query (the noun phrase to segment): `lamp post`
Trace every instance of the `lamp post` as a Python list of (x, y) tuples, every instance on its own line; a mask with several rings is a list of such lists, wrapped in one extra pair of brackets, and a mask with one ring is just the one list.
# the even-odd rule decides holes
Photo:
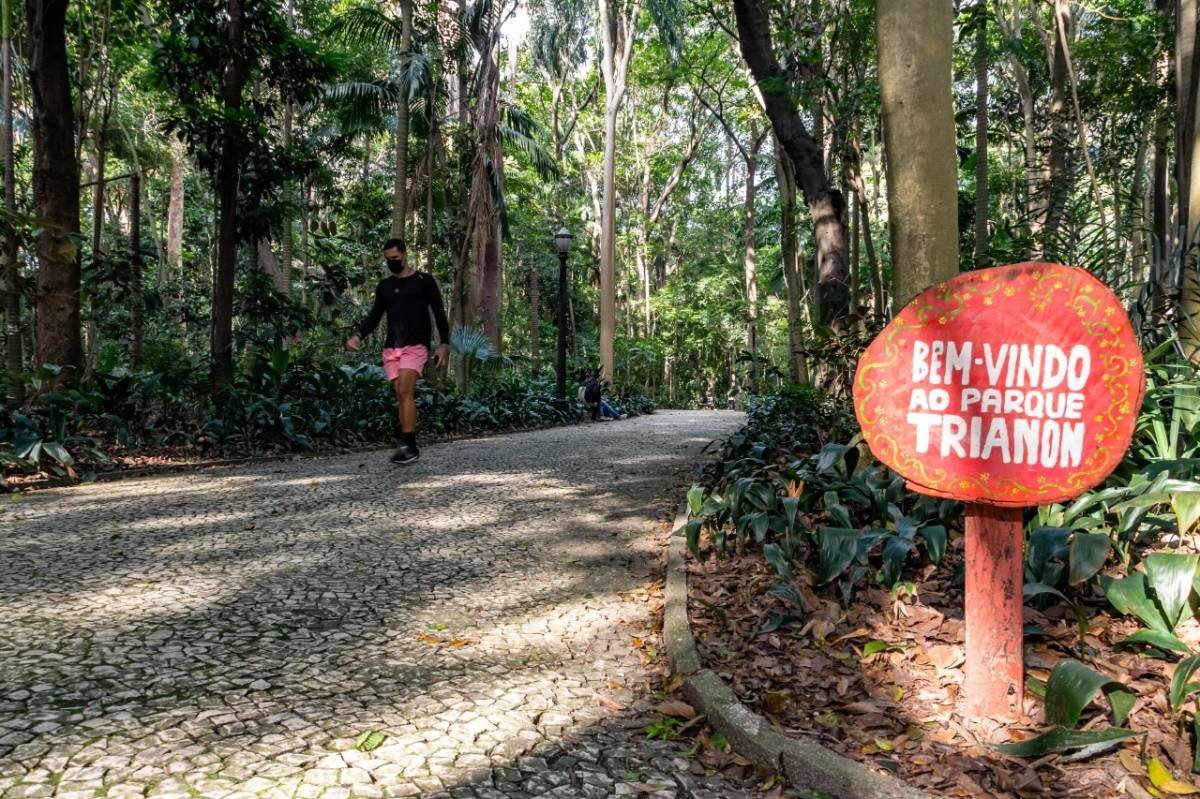
[(567, 296), (567, 260), (573, 236), (564, 226), (554, 235), (554, 243), (559, 259), (558, 301), (557, 326), (556, 381), (556, 394), (559, 401), (565, 404), (566, 398), (566, 330)]

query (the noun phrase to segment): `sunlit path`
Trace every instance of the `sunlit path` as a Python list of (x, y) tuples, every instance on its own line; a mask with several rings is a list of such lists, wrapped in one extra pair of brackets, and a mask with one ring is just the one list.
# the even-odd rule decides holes
[(634, 420), (558, 429), (429, 447), (414, 467), (392, 468), (383, 452), (306, 460), (49, 492), (4, 504), (0, 524), (0, 791), (6, 797), (245, 796), (331, 798), (432, 795), (453, 789), (453, 796), (610, 796), (659, 785), (664, 796), (693, 795), (707, 780), (690, 776), (679, 747), (645, 742), (641, 729), (597, 695), (628, 703), (648, 679), (632, 637), (647, 635), (647, 604), (619, 593), (644, 585), (658, 564), (662, 534), (651, 535), (657, 499), (673, 493), (706, 443), (733, 430), (742, 416), (723, 412), (664, 412)]

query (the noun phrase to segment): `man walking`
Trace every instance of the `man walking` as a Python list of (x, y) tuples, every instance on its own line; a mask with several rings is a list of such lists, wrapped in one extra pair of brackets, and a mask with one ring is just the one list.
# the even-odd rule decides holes
[(370, 335), (386, 314), (387, 320), (387, 334), (382, 354), (385, 373), (394, 388), (398, 403), (401, 432), (399, 447), (390, 460), (397, 464), (411, 463), (419, 457), (415, 434), (416, 422), (415, 383), (420, 376), (430, 354), (431, 340), (430, 310), (437, 325), (440, 344), (432, 355), (439, 370), (447, 364), (449, 355), (449, 336), (447, 319), (437, 282), (431, 274), (409, 268), (404, 240), (393, 238), (384, 243), (384, 254), (390, 275), (378, 284), (372, 308), (346, 343), (346, 348), (353, 352), (358, 351), (364, 338)]

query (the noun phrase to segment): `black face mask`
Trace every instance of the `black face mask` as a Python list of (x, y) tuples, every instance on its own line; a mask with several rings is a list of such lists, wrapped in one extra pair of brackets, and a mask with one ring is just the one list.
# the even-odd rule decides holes
[(406, 264), (405, 260), (401, 259), (387, 259), (386, 263), (391, 272), (398, 274), (404, 271)]

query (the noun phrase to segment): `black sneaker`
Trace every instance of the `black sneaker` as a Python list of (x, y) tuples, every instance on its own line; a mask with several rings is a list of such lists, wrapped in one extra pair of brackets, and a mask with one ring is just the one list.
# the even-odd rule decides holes
[(419, 452), (416, 447), (407, 443), (401, 443), (396, 451), (390, 459), (393, 464), (407, 464), (416, 461), (419, 457)]

